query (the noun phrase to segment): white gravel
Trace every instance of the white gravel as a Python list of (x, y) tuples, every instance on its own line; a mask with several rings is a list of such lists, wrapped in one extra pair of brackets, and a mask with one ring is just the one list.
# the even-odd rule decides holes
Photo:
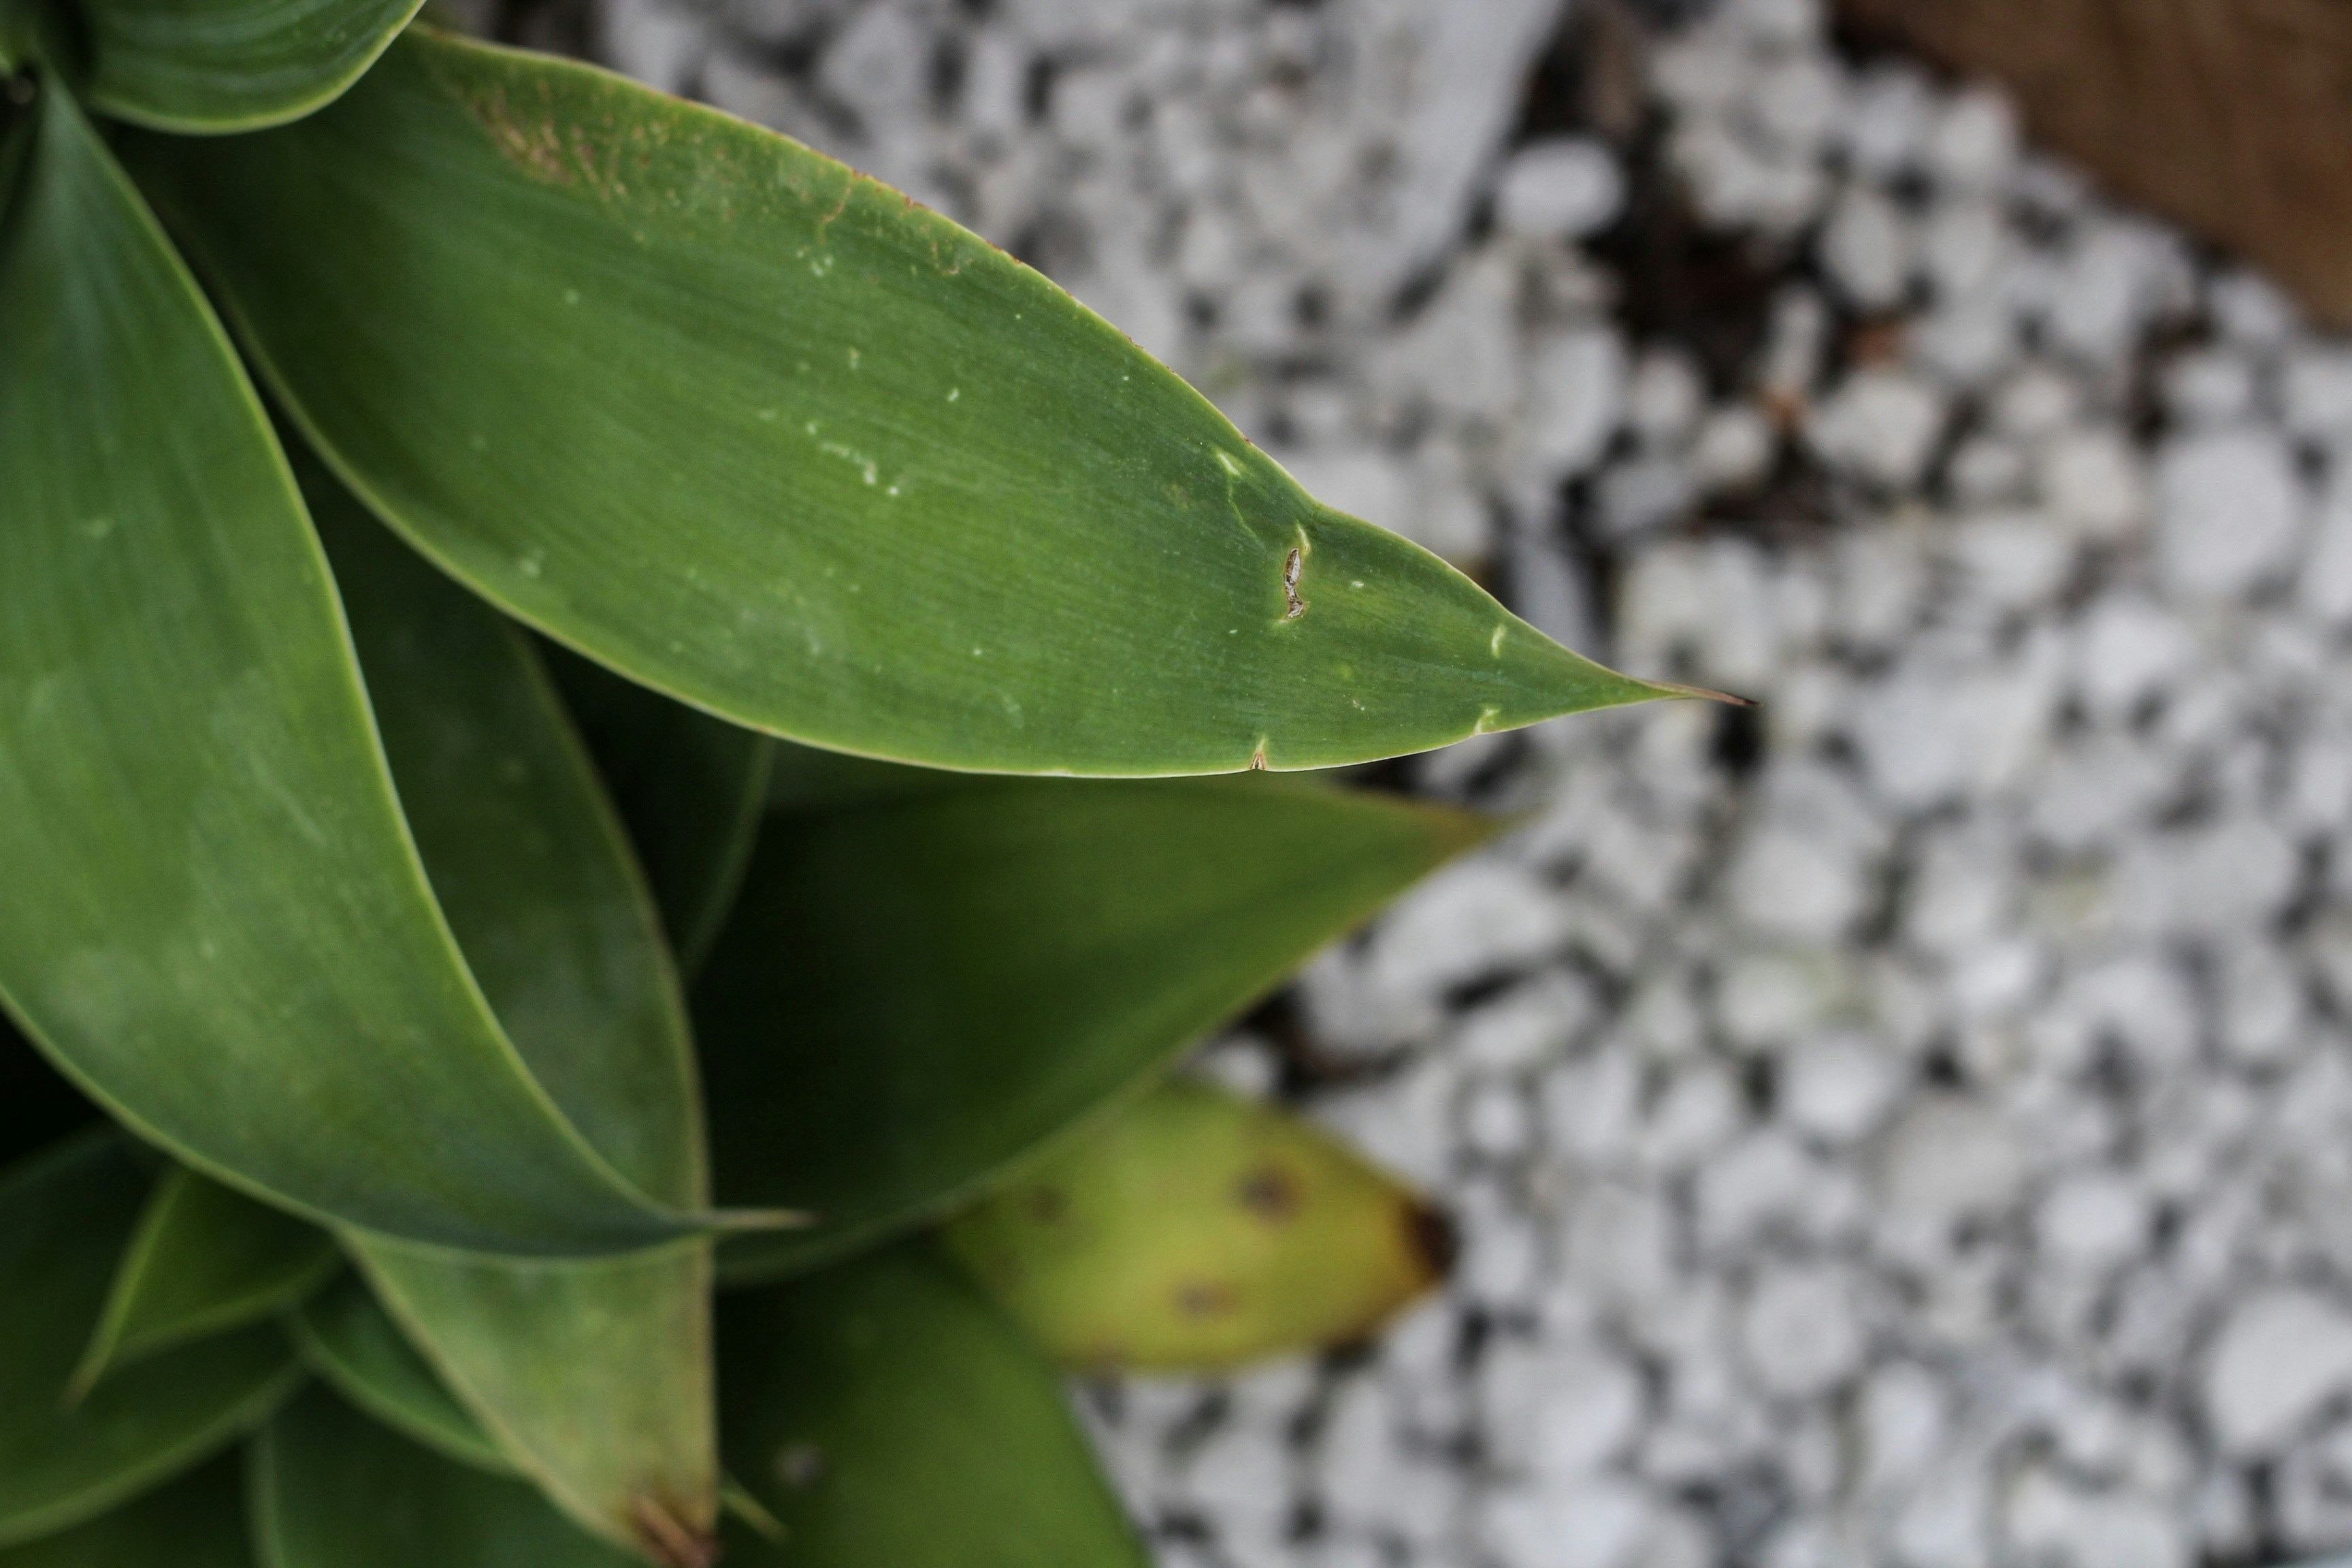
[[(1626, 668), (1755, 695), (1759, 713), (1680, 704), (1489, 737), (1412, 764), (1422, 788), (1535, 813), (1529, 826), (1312, 964), (1294, 994), (1307, 1053), (1284, 1079), (1274, 1042), (1235, 1036), (1202, 1066), (1252, 1092), (1289, 1092), (1454, 1208), (1465, 1244), (1454, 1283), (1374, 1349), (1211, 1384), (1139, 1379), (1080, 1400), (1168, 1568), (2163, 1568), (2273, 1563), (2352, 1545), (2352, 864), (2337, 848), (2352, 803), (2352, 346), (2304, 328), (2288, 302), (2028, 149), (1999, 94), (1829, 48), (1815, 0), (1725, 0), (1711, 19), (1652, 40), (1634, 75), (1587, 74), (1586, 114), (1515, 132), (1534, 63), (1563, 25), (1556, 0), (604, 0), (604, 47), (618, 64), (838, 153), (1034, 259), (1192, 379), (1320, 494), (1484, 572), (1536, 623)], [(1655, 303), (1696, 257), (1731, 276), (1696, 321)], [(1640, 247), (1678, 187), (1705, 240), (1663, 258)], [(1582, 29), (1585, 62), (1626, 58), (1623, 16)], [(1630, 153), (1629, 113), (1657, 113), (1655, 150)]]

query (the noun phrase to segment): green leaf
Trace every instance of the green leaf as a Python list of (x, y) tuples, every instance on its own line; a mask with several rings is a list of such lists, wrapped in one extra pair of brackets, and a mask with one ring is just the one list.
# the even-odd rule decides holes
[[(708, 1196), (701, 1129), (686, 1012), (649, 899), (616, 819), (537, 658), (519, 630), (436, 573), (320, 476), (307, 489), (340, 580), (391, 765), (433, 885), (487, 998), (536, 1075), (603, 1154), (638, 1187), (681, 1209), (700, 1209)], [(715, 1527), (718, 1479), (709, 1325), (709, 1245), (698, 1240), (627, 1258), (559, 1264), (468, 1257), (349, 1233), (347, 1244), (387, 1307), (509, 1458), (579, 1521), (658, 1561), (688, 1561)]]
[(836, 749), (962, 770), (1133, 775), (1318, 767), (1425, 748), (1559, 714), (1661, 695), (1561, 650), (1417, 545), (1318, 505), (1198, 395), (1045, 279), (955, 225), (785, 138), (595, 70), (414, 29), (336, 106), (287, 128), (216, 145), (145, 137), (130, 147), (142, 179), (207, 268), (257, 361), (327, 457), (371, 505), (454, 574), (513, 615), (643, 683), (737, 722)]
[(579, 1530), (527, 1485), (451, 1461), (408, 1441), (320, 1389), (314, 1389), (282, 1411), (259, 1436), (253, 1447), (253, 1512), (261, 1568), (631, 1568), (635, 1560)]
[(355, 1405), (413, 1439), (457, 1461), (499, 1474), (512, 1474), (514, 1466), (422, 1357), (363, 1283), (354, 1275), (326, 1289), (289, 1319), (289, 1328), (310, 1369)]
[(730, 1282), (802, 1269), (943, 1211), (1022, 1155), (1130, 1088), (1428, 870), (1493, 831), (1483, 818), (1402, 800), (1258, 777), (1129, 783), (963, 779), (940, 791), (777, 815), (768, 822), (741, 900), (696, 993), (720, 1194), (731, 1198), (791, 1204), (817, 1216), (814, 1227), (731, 1242), (721, 1258)]
[(784, 1542), (772, 1545), (743, 1531), (730, 1531), (730, 1568), (1142, 1568), (1149, 1561), (1077, 1429), (1059, 1378), (1013, 1325), (925, 1244), (907, 1243), (779, 1287), (727, 1298), (720, 1308), (726, 1449), (751, 1491), (784, 1526)]
[(103, 1131), (79, 1136), (0, 1175), (0, 1547), (68, 1529), (97, 1516), (201, 1461), (267, 1416), (301, 1380), (301, 1369), (276, 1329), (254, 1328), (163, 1354), (126, 1372), (78, 1405), (68, 1405), (65, 1388), (107, 1294), (109, 1280), (148, 1187), (147, 1174), (118, 1135)]
[(16, 1546), (0, 1549), (0, 1568), (253, 1568), (254, 1559), (247, 1535), (240, 1458), (233, 1451), (175, 1481), (80, 1526)]
[(1441, 1279), (1452, 1257), (1452, 1231), (1435, 1211), (1339, 1142), (1289, 1115), (1198, 1082), (1169, 1081), (1115, 1118), (1031, 1165), (943, 1227), (942, 1241), (1052, 1356), (1078, 1367), (1215, 1371), (1264, 1356), (1360, 1342)]
[(69, 1386), (70, 1397), (79, 1400), (112, 1372), (164, 1350), (278, 1317), (311, 1294), (337, 1268), (341, 1257), (327, 1233), (175, 1165), (160, 1176), (119, 1263), (99, 1325)]
[(94, 66), (85, 94), (95, 108), (111, 116), (167, 132), (209, 133), (247, 131), (292, 120), (329, 103), (359, 79), (418, 10), (421, 0), (81, 0), (79, 10), (89, 29)]
[(740, 889), (769, 789), (776, 747), (767, 737), (677, 703), (551, 643), (548, 664), (625, 821), (684, 973), (696, 973)]
[(65, 93), (43, 92), (38, 144), (0, 243), (0, 473), (7, 474), (6, 570), (0, 573), (0, 987), (14, 1012), (58, 1065), (131, 1128), (206, 1173), (302, 1212), (443, 1246), (569, 1255), (626, 1249), (677, 1237), (688, 1224), (630, 1189), (564, 1121), (498, 1028), (434, 901), (391, 788), (327, 568), (259, 405), (203, 299), (110, 155)]

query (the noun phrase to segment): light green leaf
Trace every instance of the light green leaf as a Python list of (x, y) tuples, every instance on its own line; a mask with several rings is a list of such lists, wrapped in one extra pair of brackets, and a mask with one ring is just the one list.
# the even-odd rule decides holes
[(499, 1474), (511, 1474), (514, 1467), (414, 1347), (362, 1280), (353, 1275), (323, 1291), (289, 1319), (289, 1328), (309, 1367), (352, 1404), (415, 1440), (455, 1460)]
[[(616, 819), (538, 660), (518, 629), (436, 572), (321, 478), (308, 491), (339, 578), (394, 773), (436, 894), (491, 1005), (538, 1078), (608, 1160), (640, 1188), (681, 1209), (700, 1209), (708, 1194), (697, 1090), (684, 1006), (647, 896)], [(658, 1561), (688, 1561), (715, 1527), (717, 1475), (709, 1331), (709, 1246), (698, 1240), (622, 1258), (557, 1264), (476, 1258), (348, 1232), (345, 1240), (387, 1307), (506, 1454), (579, 1521)]]
[(202, 1460), (266, 1417), (301, 1380), (301, 1369), (276, 1329), (251, 1329), (162, 1354), (122, 1373), (77, 1405), (68, 1405), (65, 1388), (106, 1297), (109, 1280), (148, 1186), (147, 1175), (118, 1135), (103, 1130), (78, 1137), (0, 1175), (0, 1547), (65, 1530), (99, 1515)]
[(730, 1568), (1142, 1568), (1149, 1561), (1076, 1427), (1059, 1378), (1007, 1319), (926, 1245), (910, 1242), (778, 1287), (727, 1298), (720, 1308), (726, 1448), (748, 1487), (783, 1525), (784, 1541), (771, 1545), (746, 1531), (730, 1531)]
[(380, 1297), (510, 1461), (580, 1524), (659, 1563), (685, 1566), (705, 1561), (718, 1512), (718, 1464), (711, 1385), (709, 1247), (695, 1241), (624, 1259), (575, 1263), (478, 1263), (365, 1243), (353, 1248)]
[(829, 747), (949, 768), (1130, 776), (1319, 766), (1422, 749), (1559, 714), (1661, 695), (1554, 646), (1435, 557), (1392, 534), (1318, 506), (1198, 395), (1042, 277), (953, 224), (785, 138), (599, 71), (414, 29), (336, 106), (289, 127), (218, 145), (140, 138), (129, 155), (199, 258), (288, 407), (364, 500), (456, 575), (510, 613), (635, 679), (732, 721)]
[(1214, 1371), (1268, 1355), (1359, 1342), (1442, 1278), (1454, 1250), (1451, 1229), (1435, 1211), (1342, 1143), (1294, 1117), (1204, 1084), (1178, 1079), (1032, 1164), (942, 1227), (942, 1242), (1053, 1357), (1080, 1367)]
[(622, 679), (554, 644), (548, 663), (627, 827), (684, 973), (696, 973), (732, 905), (751, 855), (772, 773), (776, 744), (759, 732), (720, 721)]
[(126, 1123), (198, 1169), (297, 1210), (430, 1243), (524, 1253), (575, 1255), (627, 1249), (678, 1236), (687, 1224), (628, 1187), (564, 1121), (499, 1031), (436, 909), (393, 794), (325, 563), (255, 396), (201, 296), (103, 146), (66, 94), (44, 91), (37, 148), (0, 242), (0, 470), (7, 475), (6, 570), (0, 573), (0, 991), (51, 1058)]
[(634, 1568), (634, 1560), (570, 1523), (529, 1486), (446, 1459), (362, 1415), (323, 1390), (315, 1388), (279, 1414), (258, 1436), (251, 1453), (254, 1527), (261, 1568)]
[(789, 1204), (815, 1215), (813, 1228), (731, 1242), (721, 1258), (730, 1282), (802, 1269), (943, 1211), (1005, 1166), (1130, 1088), (1428, 870), (1493, 830), (1483, 818), (1401, 800), (1257, 777), (1128, 783), (966, 779), (943, 792), (777, 814), (768, 822), (739, 907), (696, 994), (721, 1194)]
[(232, 1451), (175, 1481), (80, 1526), (14, 1547), (0, 1548), (0, 1568), (255, 1568), (248, 1538), (239, 1457)]
[(296, 119), (332, 100), (357, 80), (419, 8), (421, 0), (81, 0), (79, 9), (88, 27), (94, 63), (86, 94), (93, 106), (108, 115), (171, 132), (212, 133), (247, 131)]
[(161, 1351), (280, 1316), (315, 1290), (336, 1269), (341, 1257), (327, 1233), (174, 1165), (160, 1176), (121, 1259), (98, 1326), (68, 1389), (77, 1401), (111, 1373)]

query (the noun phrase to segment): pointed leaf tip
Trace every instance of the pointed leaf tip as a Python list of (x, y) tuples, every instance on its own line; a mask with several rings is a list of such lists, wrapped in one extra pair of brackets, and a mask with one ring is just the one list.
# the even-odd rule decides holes
[(289, 127), (196, 147), (173, 137), (131, 137), (127, 152), (208, 273), (291, 414), (373, 508), (453, 574), (512, 615), (634, 679), (742, 725), (861, 755), (971, 771), (1122, 777), (1325, 767), (1390, 756), (1656, 693), (1555, 646), (1419, 545), (1317, 503), (1202, 396), (1045, 279), (949, 221), (788, 139), (592, 69), (412, 29), (334, 106)]

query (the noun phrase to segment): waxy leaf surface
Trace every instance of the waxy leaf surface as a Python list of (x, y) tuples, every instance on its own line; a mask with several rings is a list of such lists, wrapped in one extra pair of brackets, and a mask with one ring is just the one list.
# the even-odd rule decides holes
[(726, 722), (625, 679), (554, 645), (548, 664), (630, 834), (683, 973), (696, 973), (740, 888), (769, 789), (777, 743), (760, 732)]
[(1059, 1377), (1010, 1321), (925, 1244), (908, 1242), (788, 1283), (727, 1298), (720, 1308), (724, 1426), (730, 1461), (752, 1493), (784, 1527), (781, 1542), (730, 1526), (727, 1562), (754, 1568), (1023, 1568), (1044, 1564), (1142, 1568), (1149, 1560), (1078, 1431)]
[(257, 1437), (251, 1451), (254, 1530), (260, 1568), (632, 1568), (635, 1561), (570, 1522), (530, 1486), (446, 1459), (362, 1414), (316, 1386), (280, 1413)]
[(0, 1547), (47, 1535), (87, 1521), (197, 1463), (264, 1419), (302, 1379), (299, 1363), (274, 1327), (254, 1328), (164, 1353), (124, 1372), (76, 1404), (66, 1389), (105, 1300), (110, 1279), (149, 1187), (149, 1174), (118, 1134), (100, 1129), (21, 1163), (0, 1181)]
[(0, 1568), (255, 1568), (248, 1540), (241, 1464), (238, 1455), (230, 1452), (185, 1476), (79, 1526), (13, 1547), (0, 1547)]
[(167, 131), (198, 133), (247, 131), (297, 118), (332, 100), (357, 79), (418, 9), (422, 0), (80, 0), (79, 10), (87, 26), (92, 69), (86, 91), (92, 105), (111, 116)]
[(1259, 1357), (1360, 1342), (1441, 1279), (1453, 1253), (1450, 1227), (1419, 1198), (1330, 1136), (1288, 1114), (1202, 1083), (1177, 1079), (1033, 1163), (943, 1227), (941, 1239), (1050, 1355), (1084, 1368), (1221, 1369)]
[(209, 309), (107, 150), (63, 92), (43, 91), (38, 143), (0, 238), (0, 473), (6, 474), (6, 569), (0, 574), (0, 984), (11, 1008), (57, 1063), (121, 1120), (202, 1171), (307, 1213), (440, 1246), (562, 1256), (625, 1250), (680, 1235), (686, 1222), (630, 1188), (563, 1119), (498, 1028), (435, 903), (392, 790), (328, 570), (273, 435)]
[(1127, 776), (1315, 767), (1412, 751), (1559, 714), (1660, 695), (1558, 647), (1419, 546), (1318, 505), (1197, 394), (1047, 280), (950, 222), (790, 140), (595, 70), (413, 29), (336, 105), (290, 126), (215, 145), (143, 137), (130, 153), (294, 416), (368, 503), (466, 583), (523, 620), (642, 682), (735, 721), (824, 746), (945, 768)]
[[(730, 1243), (721, 1258), (730, 1280), (803, 1268), (941, 1211), (1012, 1162), (1137, 1083), (1429, 870), (1492, 830), (1485, 820), (1455, 811), (1276, 778), (1104, 782), (954, 779), (901, 773), (911, 794), (774, 813), (766, 824), (743, 894), (696, 993), (720, 1193), (730, 1200), (804, 1207), (817, 1225)], [(788, 752), (779, 778), (798, 777)]]
[[(700, 1209), (708, 1191), (686, 1012), (651, 904), (618, 822), (539, 661), (519, 629), (436, 572), (319, 475), (309, 492), (340, 581), (392, 768), (435, 889), (489, 1003), (537, 1077), (608, 1161), (639, 1187), (681, 1210)], [(696, 1240), (620, 1258), (547, 1263), (457, 1255), (350, 1233), (345, 1239), (387, 1306), (514, 1463), (585, 1525), (663, 1560), (715, 1528), (717, 1475), (709, 1322), (709, 1246)]]
[(114, 1370), (163, 1350), (277, 1317), (298, 1304), (328, 1279), (340, 1263), (340, 1254), (327, 1232), (174, 1165), (159, 1177), (116, 1270), (102, 1315), (72, 1385), (77, 1399)]

